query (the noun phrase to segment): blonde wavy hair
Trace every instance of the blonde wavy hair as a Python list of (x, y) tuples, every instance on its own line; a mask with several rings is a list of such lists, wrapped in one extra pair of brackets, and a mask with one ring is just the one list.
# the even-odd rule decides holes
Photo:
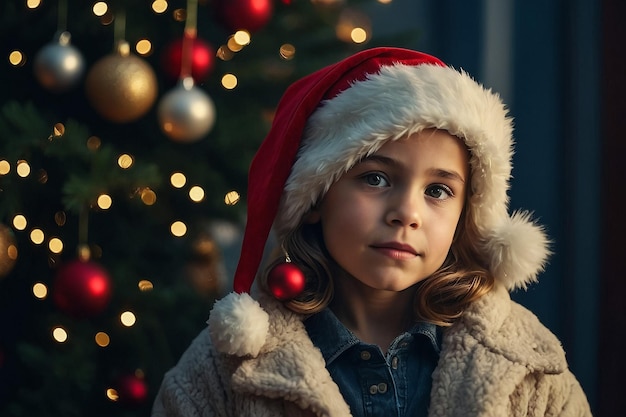
[[(475, 224), (471, 221), (469, 196), (467, 196), (465, 206), (461, 215), (449, 253), (443, 264), (434, 274), (417, 284), (414, 302), (415, 319), (426, 321), (442, 326), (448, 326), (460, 317), (469, 304), (478, 299), (491, 290), (495, 281), (493, 276), (486, 267), (486, 262), (479, 249), (480, 239)], [(285, 259), (284, 252), (288, 253), (292, 261), (301, 268), (306, 277), (306, 288), (297, 298), (284, 302), (285, 306), (296, 313), (305, 314), (314, 314), (328, 306), (334, 296), (333, 271), (338, 267), (326, 249), (319, 222), (312, 225), (302, 221), (297, 228), (286, 235), (282, 241), (282, 247), (273, 254), (272, 259), (262, 272), (259, 281), (261, 288), (267, 291), (267, 279), (270, 269)]]

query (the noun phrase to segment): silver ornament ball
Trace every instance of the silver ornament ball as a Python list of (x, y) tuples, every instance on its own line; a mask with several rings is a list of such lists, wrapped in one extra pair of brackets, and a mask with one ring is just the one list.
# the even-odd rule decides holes
[(43, 47), (37, 54), (34, 61), (34, 72), (36, 77), (43, 87), (54, 92), (63, 92), (75, 86), (81, 80), (85, 67), (84, 59), (80, 51), (69, 43), (69, 33), (62, 33), (58, 41), (52, 42)]
[(158, 111), (159, 124), (164, 133), (172, 140), (180, 142), (193, 142), (199, 140), (210, 131), (215, 122), (215, 115), (216, 111), (212, 99), (203, 91), (194, 85), (192, 78), (186, 78), (176, 87), (165, 95), (159, 104)]

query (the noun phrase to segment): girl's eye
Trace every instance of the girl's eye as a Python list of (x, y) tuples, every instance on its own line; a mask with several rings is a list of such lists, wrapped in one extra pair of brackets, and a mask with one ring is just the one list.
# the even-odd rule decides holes
[(377, 187), (386, 187), (390, 186), (388, 181), (382, 174), (378, 173), (368, 173), (363, 176), (364, 181), (370, 186)]
[(426, 194), (431, 197), (439, 200), (443, 200), (455, 196), (451, 189), (447, 186), (442, 184), (438, 184), (430, 186), (426, 189)]

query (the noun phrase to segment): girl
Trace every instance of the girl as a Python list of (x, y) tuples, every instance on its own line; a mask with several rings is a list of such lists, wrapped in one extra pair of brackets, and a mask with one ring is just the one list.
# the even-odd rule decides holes
[[(498, 96), (432, 56), (399, 48), (377, 48), (360, 52), (297, 81), (286, 92), (278, 106), (273, 125), (250, 167), (247, 223), (240, 259), (234, 281), (235, 291), (214, 304), (206, 329), (197, 337), (175, 368), (166, 374), (152, 416), (591, 416), (585, 395), (569, 369), (559, 342), (530, 312), (511, 300), (508, 292), (534, 282), (549, 253), (545, 233), (522, 212), (509, 214), (507, 193), (512, 153), (512, 122)], [(266, 268), (258, 272), (268, 234), (273, 227), (281, 247)], [(258, 274), (256, 301), (249, 293)]]

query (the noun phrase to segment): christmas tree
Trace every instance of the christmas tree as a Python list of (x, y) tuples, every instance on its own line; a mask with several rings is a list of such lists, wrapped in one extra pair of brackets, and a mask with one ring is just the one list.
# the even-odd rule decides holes
[[(229, 256), (235, 259), (245, 212), (247, 165), (272, 121), (273, 110), (286, 86), (300, 76), (374, 43), (370, 17), (390, 1), (254, 0), (123, 0), (102, 2), (75, 0), (7, 0), (0, 5), (3, 89), (0, 109), (0, 416), (147, 416), (162, 377), (204, 325), (213, 300), (229, 289)], [(401, 46), (404, 38), (378, 40)]]

